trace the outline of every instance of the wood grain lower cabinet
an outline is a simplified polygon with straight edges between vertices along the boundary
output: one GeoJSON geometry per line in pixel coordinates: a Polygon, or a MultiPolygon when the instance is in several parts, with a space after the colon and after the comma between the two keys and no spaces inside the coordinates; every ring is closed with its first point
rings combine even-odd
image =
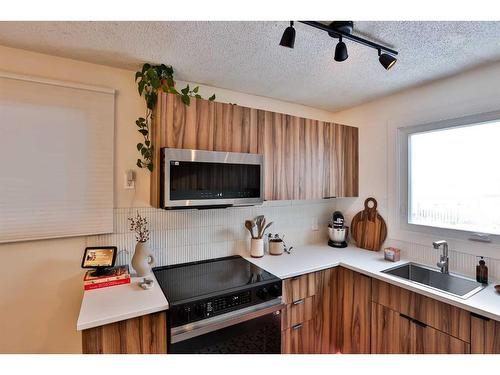
{"type": "Polygon", "coordinates": [[[403,317],[399,313],[379,304],[371,302],[371,354],[409,354],[412,352],[411,337],[411,320],[403,317]]]}
{"type": "Polygon", "coordinates": [[[160,312],[88,329],[82,331],[82,348],[83,354],[165,354],[167,345],[166,318],[166,312],[160,312]]]}
{"type": "Polygon", "coordinates": [[[409,317],[466,342],[470,342],[470,313],[467,311],[422,295],[390,284],[373,278],[372,289],[372,300],[395,311],[399,312],[409,317]]]}
{"type": "Polygon", "coordinates": [[[337,337],[338,327],[336,317],[336,311],[338,307],[338,268],[331,268],[322,271],[316,272],[315,278],[316,284],[316,293],[314,298],[315,308],[313,317],[315,346],[315,354],[330,354],[337,353],[339,350],[337,343],[337,337]]]}
{"type": "Polygon", "coordinates": [[[297,324],[283,331],[282,332],[282,354],[315,354],[315,336],[313,320],[310,320],[305,322],[297,324]]]}
{"type": "Polygon", "coordinates": [[[343,268],[338,268],[338,309],[336,313],[336,318],[338,326],[337,344],[341,352],[348,354],[369,354],[371,349],[370,346],[371,305],[371,278],[356,272],[343,268]]]}
{"type": "Polygon", "coordinates": [[[372,303],[371,354],[465,354],[470,352],[470,345],[463,341],[426,325],[398,312],[376,303],[372,303]]]}
{"type": "Polygon", "coordinates": [[[471,354],[500,354],[500,322],[475,314],[471,314],[471,354]]]}

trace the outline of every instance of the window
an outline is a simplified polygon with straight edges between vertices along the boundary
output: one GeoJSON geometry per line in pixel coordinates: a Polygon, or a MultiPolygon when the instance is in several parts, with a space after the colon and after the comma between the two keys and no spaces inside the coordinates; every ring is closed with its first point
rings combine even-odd
{"type": "Polygon", "coordinates": [[[500,120],[470,123],[457,126],[428,126],[413,129],[407,132],[407,156],[408,164],[407,183],[408,224],[500,235],[500,120]]]}

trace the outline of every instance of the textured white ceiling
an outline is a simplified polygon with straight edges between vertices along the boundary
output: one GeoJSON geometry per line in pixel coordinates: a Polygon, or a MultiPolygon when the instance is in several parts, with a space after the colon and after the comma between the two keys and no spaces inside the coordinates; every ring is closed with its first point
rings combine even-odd
{"type": "Polygon", "coordinates": [[[500,60],[500,22],[354,22],[354,33],[398,50],[398,63],[388,72],[379,64],[376,51],[346,40],[350,59],[339,64],[333,60],[335,41],[322,31],[296,23],[296,41],[294,50],[278,46],[282,33],[288,22],[234,22],[0,22],[0,44],[117,67],[137,70],[143,62],[166,63],[174,66],[177,79],[185,80],[335,111],[356,105],[400,90],[455,74],[461,71],[500,60]]]}

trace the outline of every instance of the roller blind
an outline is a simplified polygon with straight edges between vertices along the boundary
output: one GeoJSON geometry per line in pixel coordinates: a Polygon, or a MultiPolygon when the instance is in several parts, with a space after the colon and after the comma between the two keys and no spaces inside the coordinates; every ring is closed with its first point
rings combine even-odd
{"type": "Polygon", "coordinates": [[[0,73],[0,243],[49,238],[64,237],[113,232],[113,164],[114,120],[114,91],[62,83],[9,75],[0,73]]]}

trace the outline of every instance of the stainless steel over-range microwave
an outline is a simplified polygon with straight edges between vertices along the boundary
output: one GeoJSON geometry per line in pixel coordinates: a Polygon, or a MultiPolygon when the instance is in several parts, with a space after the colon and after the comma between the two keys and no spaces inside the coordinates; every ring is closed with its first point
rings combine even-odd
{"type": "Polygon", "coordinates": [[[264,185],[263,156],[258,154],[223,152],[183,149],[161,148],[161,204],[163,208],[172,209],[240,206],[262,204],[264,192],[264,185]]]}

